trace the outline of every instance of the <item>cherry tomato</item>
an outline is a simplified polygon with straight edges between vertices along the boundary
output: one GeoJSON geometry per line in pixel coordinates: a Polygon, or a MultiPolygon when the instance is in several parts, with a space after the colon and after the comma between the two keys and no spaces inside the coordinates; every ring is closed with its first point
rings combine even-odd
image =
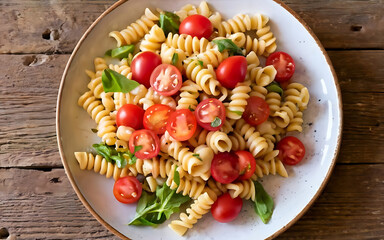
{"type": "Polygon", "coordinates": [[[195,116],[189,109],[180,109],[170,114],[167,125],[166,129],[171,136],[172,137],[176,140],[181,141],[185,141],[191,138],[195,132],[197,127],[197,124],[195,116]]]}
{"type": "Polygon", "coordinates": [[[305,148],[303,143],[297,138],[292,136],[289,136],[284,138],[279,141],[276,147],[279,151],[279,155],[278,156],[281,161],[285,164],[291,165],[295,165],[299,163],[304,157],[305,153],[305,148]]]}
{"type": "Polygon", "coordinates": [[[267,102],[263,99],[257,96],[251,96],[251,97],[247,99],[247,105],[244,112],[242,116],[247,123],[254,126],[262,123],[268,119],[270,112],[269,106],[267,102]]]}
{"type": "Polygon", "coordinates": [[[211,35],[213,31],[213,27],[211,21],[207,18],[204,16],[196,14],[197,15],[193,15],[189,16],[182,21],[179,27],[179,33],[182,34],[186,34],[190,35],[194,37],[195,36],[200,39],[204,37],[204,38],[208,39],[211,35]]]}
{"type": "Polygon", "coordinates": [[[143,120],[144,110],[140,107],[136,105],[132,104],[124,104],[118,111],[116,117],[116,123],[118,127],[120,126],[124,126],[131,127],[135,129],[141,129],[143,124],[143,120]]]}
{"type": "Polygon", "coordinates": [[[233,89],[236,85],[237,83],[242,82],[244,81],[247,73],[247,62],[245,57],[241,56],[233,56],[226,59],[222,62],[220,64],[216,70],[217,79],[221,84],[223,86],[227,88],[233,89]]]}
{"type": "Polygon", "coordinates": [[[153,131],[145,129],[134,131],[129,140],[129,148],[130,152],[135,153],[135,156],[140,159],[149,159],[154,157],[157,156],[160,150],[160,142],[159,138],[153,131]],[[136,146],[141,146],[141,149],[137,151],[135,152],[135,145],[136,146]]]}
{"type": "Polygon", "coordinates": [[[252,177],[252,176],[255,171],[256,167],[256,163],[255,159],[251,153],[247,151],[241,150],[235,152],[238,157],[239,157],[240,175],[238,179],[239,180],[246,180],[252,177]]]}
{"type": "Polygon", "coordinates": [[[113,193],[115,197],[119,202],[124,203],[133,203],[139,200],[142,193],[142,186],[141,184],[135,177],[131,176],[127,176],[125,177],[120,178],[114,183],[113,192],[113,193]]]}
{"type": "Polygon", "coordinates": [[[154,90],[160,94],[161,95],[165,96],[169,96],[173,95],[178,92],[182,85],[182,77],[180,72],[175,66],[168,64],[162,64],[158,66],[153,70],[153,71],[150,78],[150,83],[154,90]]]}
{"type": "Polygon", "coordinates": [[[212,98],[208,98],[199,103],[195,111],[195,114],[197,122],[200,126],[210,131],[215,131],[220,129],[226,119],[226,115],[225,108],[222,102],[216,99],[212,98]]]}
{"type": "Polygon", "coordinates": [[[137,55],[133,60],[130,67],[131,67],[132,75],[133,80],[134,80],[142,84],[147,88],[151,87],[150,86],[150,77],[152,72],[156,67],[162,63],[161,57],[157,54],[152,52],[146,51],[148,52],[143,52],[137,55]]]}
{"type": "Polygon", "coordinates": [[[240,168],[239,161],[239,157],[235,154],[231,152],[221,152],[217,154],[216,154],[213,159],[211,163],[211,174],[214,179],[219,182],[225,184],[231,183],[239,177],[240,168]]]}
{"type": "Polygon", "coordinates": [[[275,75],[275,80],[279,82],[282,82],[290,80],[290,79],[294,73],[295,69],[295,65],[294,61],[290,55],[284,52],[275,52],[268,56],[268,57],[266,61],[266,65],[273,65],[277,72],[276,77],[275,75]]]}
{"type": "Polygon", "coordinates": [[[166,131],[166,127],[168,119],[170,115],[174,110],[170,107],[168,105],[160,104],[155,104],[147,109],[144,114],[143,120],[143,124],[146,129],[151,130],[157,134],[162,134],[166,131]]]}
{"type": "Polygon", "coordinates": [[[238,216],[241,210],[243,205],[243,201],[240,197],[232,198],[229,193],[224,193],[223,195],[219,196],[212,206],[211,211],[212,215],[215,219],[216,220],[220,222],[225,223],[232,221],[238,216]]]}

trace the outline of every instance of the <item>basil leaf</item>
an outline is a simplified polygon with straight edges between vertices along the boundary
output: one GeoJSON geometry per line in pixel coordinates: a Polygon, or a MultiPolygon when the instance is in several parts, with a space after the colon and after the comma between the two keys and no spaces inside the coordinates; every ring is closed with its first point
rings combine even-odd
{"type": "Polygon", "coordinates": [[[188,107],[188,109],[192,112],[196,110],[192,108],[190,104],[188,107]]]}
{"type": "Polygon", "coordinates": [[[268,91],[269,92],[275,92],[279,94],[280,95],[281,95],[283,94],[283,90],[278,82],[274,81],[272,82],[268,85],[267,84],[266,88],[268,91]]]}
{"type": "Polygon", "coordinates": [[[111,160],[112,158],[115,162],[118,168],[123,168],[127,165],[127,161],[124,157],[122,153],[118,153],[118,155],[115,155],[111,156],[111,160]]]}
{"type": "Polygon", "coordinates": [[[196,154],[191,155],[194,157],[195,157],[201,161],[203,160],[200,158],[200,155],[195,153],[196,154]]]}
{"type": "Polygon", "coordinates": [[[268,195],[268,194],[264,189],[262,185],[259,182],[255,181],[255,189],[256,193],[255,204],[255,209],[256,213],[260,216],[261,220],[266,224],[270,219],[272,215],[273,211],[274,203],[272,197],[268,195]]]}
{"type": "Polygon", "coordinates": [[[222,122],[220,118],[218,117],[216,117],[211,123],[211,127],[216,127],[220,126],[222,122]]]}
{"type": "Polygon", "coordinates": [[[172,60],[171,64],[175,66],[177,65],[178,61],[178,53],[174,53],[172,57],[172,58],[171,62],[172,60]]]}
{"type": "Polygon", "coordinates": [[[223,52],[224,50],[228,50],[230,54],[237,55],[239,55],[244,56],[244,55],[241,49],[230,39],[219,39],[211,41],[217,45],[220,52],[223,52]]]}
{"type": "Polygon", "coordinates": [[[97,154],[102,156],[102,157],[106,159],[106,161],[111,162],[112,162],[111,156],[113,152],[112,148],[104,144],[93,144],[92,147],[96,150],[97,154]]]}
{"type": "Polygon", "coordinates": [[[107,56],[109,56],[110,57],[112,53],[112,49],[110,49],[106,51],[104,55],[107,56]]]}
{"type": "Polygon", "coordinates": [[[178,167],[176,167],[174,171],[174,179],[173,180],[176,184],[178,187],[180,184],[180,176],[178,170],[177,172],[178,167]]]}
{"type": "Polygon", "coordinates": [[[110,69],[105,69],[102,74],[102,81],[103,87],[105,92],[120,92],[127,93],[134,89],[140,85],[139,83],[133,80],[131,80],[122,75],[117,72],[110,69]]]}
{"type": "Polygon", "coordinates": [[[230,109],[230,112],[234,113],[240,116],[244,115],[243,114],[243,112],[239,111],[231,111],[230,109]]]}
{"type": "Polygon", "coordinates": [[[179,16],[173,13],[169,12],[165,12],[160,14],[159,24],[160,28],[164,31],[165,36],[166,36],[171,32],[175,34],[178,33],[180,23],[180,19],[179,16]]]}
{"type": "Polygon", "coordinates": [[[134,153],[132,154],[134,154],[142,149],[144,147],[142,145],[138,145],[134,147],[134,153]]]}
{"type": "Polygon", "coordinates": [[[201,60],[197,60],[198,64],[202,67],[204,66],[204,62],[201,60]]]}
{"type": "Polygon", "coordinates": [[[110,56],[114,58],[118,58],[120,59],[124,58],[128,58],[129,53],[133,53],[134,49],[134,45],[128,45],[120,47],[111,50],[111,54],[110,56]]]}

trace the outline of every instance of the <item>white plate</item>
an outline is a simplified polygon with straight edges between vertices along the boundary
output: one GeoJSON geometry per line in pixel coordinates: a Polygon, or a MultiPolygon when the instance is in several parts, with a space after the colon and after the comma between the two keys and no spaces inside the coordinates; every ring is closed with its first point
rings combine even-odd
{"type": "MultiPolygon", "coordinates": [[[[60,87],[57,109],[57,133],[60,152],[67,174],[80,199],[90,212],[105,226],[120,237],[127,237],[133,239],[219,239],[265,239],[275,237],[286,229],[302,216],[320,193],[330,175],[338,153],[341,138],[342,122],[341,97],[335,73],[327,55],[320,43],[314,35],[297,15],[280,2],[269,0],[244,0],[240,1],[224,0],[215,0],[209,1],[210,6],[222,13],[224,18],[229,18],[238,13],[262,13],[269,17],[272,30],[277,39],[278,50],[287,51],[296,60],[296,70],[293,81],[302,83],[308,87],[311,97],[308,108],[304,113],[304,130],[299,136],[305,143],[307,151],[306,157],[299,165],[287,168],[290,177],[286,179],[278,176],[270,176],[263,178],[263,185],[272,196],[275,202],[275,208],[271,221],[264,225],[256,215],[251,204],[245,204],[241,214],[233,223],[225,224],[216,222],[210,214],[206,214],[184,237],[180,237],[166,226],[168,222],[156,228],[146,227],[126,226],[135,213],[135,206],[119,204],[114,198],[112,191],[114,181],[91,171],[81,171],[74,157],[74,152],[90,150],[91,145],[101,140],[89,130],[97,125],[77,103],[79,96],[85,92],[89,78],[84,74],[84,69],[93,69],[93,59],[104,54],[105,50],[116,47],[116,41],[108,37],[109,31],[122,29],[142,15],[146,6],[152,9],[158,7],[166,11],[177,10],[188,2],[197,5],[201,1],[149,0],[141,0],[115,4],[96,20],[78,43],[66,67],[60,87]]],[[[175,213],[173,219],[179,216],[175,213]]]]}

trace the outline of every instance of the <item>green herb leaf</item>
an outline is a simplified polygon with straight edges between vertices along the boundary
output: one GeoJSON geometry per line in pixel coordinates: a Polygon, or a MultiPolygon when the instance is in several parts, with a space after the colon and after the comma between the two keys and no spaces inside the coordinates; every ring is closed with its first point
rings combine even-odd
{"type": "Polygon", "coordinates": [[[110,57],[112,53],[112,49],[110,49],[106,51],[104,55],[107,56],[109,56],[110,57]]]}
{"type": "Polygon", "coordinates": [[[97,133],[99,131],[97,129],[93,128],[91,128],[91,130],[93,133],[97,133]]]}
{"type": "Polygon", "coordinates": [[[269,92],[275,92],[279,94],[280,95],[281,95],[283,94],[283,90],[278,82],[274,81],[272,82],[268,85],[267,84],[266,88],[268,91],[269,92]]]}
{"type": "Polygon", "coordinates": [[[165,36],[166,36],[171,32],[175,34],[176,33],[178,33],[180,23],[180,19],[179,16],[173,13],[169,12],[165,12],[160,14],[159,24],[160,28],[164,31],[165,36]]]}
{"type": "Polygon", "coordinates": [[[134,147],[134,153],[132,154],[134,154],[142,149],[144,147],[142,145],[138,145],[134,147]]]}
{"type": "Polygon", "coordinates": [[[200,160],[201,161],[203,161],[200,156],[201,155],[194,153],[196,154],[191,155],[194,157],[200,160]]]}
{"type": "Polygon", "coordinates": [[[113,155],[112,154],[111,159],[114,160],[118,168],[123,168],[127,165],[127,161],[124,157],[122,153],[119,152],[117,155],[113,155]]]}
{"type": "Polygon", "coordinates": [[[105,69],[102,74],[102,81],[103,87],[105,92],[120,92],[127,93],[134,89],[140,85],[139,83],[133,80],[131,80],[120,74],[110,69],[105,69]]]}
{"type": "Polygon", "coordinates": [[[274,203],[272,197],[268,195],[268,194],[264,189],[262,185],[259,182],[255,181],[255,189],[256,193],[255,204],[255,209],[256,213],[260,216],[261,220],[266,224],[270,219],[272,215],[273,211],[274,203]]]}
{"type": "Polygon", "coordinates": [[[111,57],[120,59],[124,58],[128,58],[129,53],[133,53],[134,49],[134,45],[128,45],[120,47],[113,49],[111,49],[111,53],[110,55],[111,57]]]}
{"type": "Polygon", "coordinates": [[[178,187],[180,184],[180,176],[178,170],[177,172],[178,167],[176,167],[174,171],[174,179],[173,180],[176,184],[178,187]]]}
{"type": "Polygon", "coordinates": [[[111,156],[115,153],[116,150],[104,144],[93,144],[92,147],[96,150],[97,154],[101,155],[102,156],[107,160],[105,161],[112,162],[111,156]]]}
{"type": "Polygon", "coordinates": [[[211,41],[217,45],[220,52],[223,52],[224,50],[228,50],[230,54],[237,55],[239,55],[244,56],[244,55],[241,49],[230,39],[219,39],[211,41]]]}
{"type": "Polygon", "coordinates": [[[220,118],[218,117],[216,117],[211,123],[211,127],[216,127],[220,126],[222,122],[220,118]]]}
{"type": "Polygon", "coordinates": [[[201,60],[197,60],[198,64],[202,67],[204,66],[204,62],[201,60]]]}
{"type": "Polygon", "coordinates": [[[192,112],[196,110],[192,108],[190,104],[188,107],[188,109],[192,112]]]}
{"type": "Polygon", "coordinates": [[[172,65],[176,66],[178,62],[178,53],[174,53],[172,57],[172,65]]]}
{"type": "Polygon", "coordinates": [[[191,199],[187,196],[183,196],[182,194],[177,194],[175,190],[171,190],[165,183],[163,186],[156,189],[156,194],[148,194],[144,190],[136,208],[136,215],[134,219],[128,225],[141,225],[152,226],[154,227],[162,223],[168,219],[174,212],[178,212],[181,205],[191,199]]]}
{"type": "Polygon", "coordinates": [[[231,111],[230,109],[230,112],[234,113],[240,116],[244,115],[243,114],[243,112],[239,111],[231,111]]]}

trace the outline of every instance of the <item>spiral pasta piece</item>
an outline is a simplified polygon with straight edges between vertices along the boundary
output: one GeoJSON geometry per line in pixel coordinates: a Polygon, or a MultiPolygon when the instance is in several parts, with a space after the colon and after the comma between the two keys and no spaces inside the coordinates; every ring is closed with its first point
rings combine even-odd
{"type": "Polygon", "coordinates": [[[110,114],[102,118],[99,123],[97,127],[98,132],[97,133],[98,136],[101,137],[103,142],[108,145],[114,145],[116,142],[116,132],[117,130],[116,125],[116,121],[114,117],[110,114]]]}
{"type": "Polygon", "coordinates": [[[247,54],[253,51],[254,52],[259,56],[265,55],[264,54],[266,50],[266,44],[264,40],[256,38],[252,38],[251,36],[247,35],[246,35],[244,44],[242,46],[238,46],[244,48],[246,53],[247,54]]]}
{"type": "Polygon", "coordinates": [[[188,229],[192,228],[195,223],[196,223],[198,219],[202,218],[203,215],[209,212],[214,202],[214,200],[210,197],[208,193],[203,193],[202,195],[197,198],[191,206],[191,207],[186,210],[186,213],[181,213],[180,216],[180,220],[175,220],[171,222],[168,226],[177,233],[181,236],[185,234],[188,229]]]}
{"type": "Polygon", "coordinates": [[[144,51],[159,52],[162,43],[165,42],[166,37],[165,36],[164,32],[157,24],[153,25],[148,34],[146,34],[140,44],[140,50],[144,52],[144,51]]]}
{"type": "Polygon", "coordinates": [[[261,40],[265,42],[265,50],[263,55],[266,56],[268,56],[275,51],[277,47],[276,43],[276,39],[273,34],[270,30],[270,26],[266,26],[262,28],[257,30],[256,33],[256,34],[259,38],[259,40],[261,40]]]}
{"type": "Polygon", "coordinates": [[[279,111],[275,112],[274,117],[274,121],[278,127],[279,126],[281,128],[286,128],[297,113],[298,109],[298,108],[295,103],[294,103],[290,101],[286,101],[281,107],[279,111]]]}
{"type": "Polygon", "coordinates": [[[157,188],[157,186],[162,186],[165,181],[165,179],[161,178],[154,178],[153,176],[149,176],[145,178],[143,183],[142,186],[143,190],[147,191],[148,192],[155,192],[157,188]]]}
{"type": "Polygon", "coordinates": [[[92,91],[87,91],[89,92],[85,92],[83,95],[82,94],[78,100],[78,105],[83,107],[88,113],[96,123],[99,123],[101,119],[105,116],[109,115],[109,111],[105,109],[100,100],[97,100],[95,96],[93,95],[92,91]]]}
{"type": "Polygon", "coordinates": [[[232,149],[233,151],[244,150],[246,149],[246,143],[244,138],[235,130],[229,135],[228,136],[232,143],[232,149]]]}
{"type": "Polygon", "coordinates": [[[127,93],[118,92],[114,92],[114,101],[116,110],[119,110],[123,105],[128,104],[133,104],[141,106],[140,100],[145,97],[148,91],[148,90],[144,85],[140,84],[140,85],[131,91],[127,93]]]}
{"type": "Polygon", "coordinates": [[[302,111],[306,109],[310,98],[308,89],[301,84],[299,83],[290,83],[287,87],[284,94],[285,94],[285,100],[288,101],[295,103],[299,108],[302,111]]]}
{"type": "Polygon", "coordinates": [[[211,49],[210,49],[198,54],[196,57],[197,59],[203,63],[203,67],[207,67],[209,65],[213,65],[211,66],[215,68],[218,67],[221,62],[225,59],[228,58],[229,55],[227,51],[221,52],[215,48],[211,49]]]}
{"type": "Polygon", "coordinates": [[[303,113],[301,111],[297,111],[294,115],[292,119],[286,129],[287,132],[294,131],[302,132],[303,128],[302,129],[303,121],[303,113]]]}
{"type": "Polygon", "coordinates": [[[246,144],[250,151],[253,155],[255,157],[259,157],[264,155],[268,147],[268,145],[266,139],[260,136],[259,132],[253,127],[247,123],[242,119],[241,119],[237,121],[235,128],[239,133],[239,134],[243,136],[246,142],[246,144]]]}
{"type": "Polygon", "coordinates": [[[281,100],[281,95],[275,92],[269,92],[266,96],[265,100],[266,102],[269,106],[270,112],[270,116],[275,116],[275,113],[280,110],[281,100]]]}
{"type": "Polygon", "coordinates": [[[248,199],[246,200],[251,199],[253,202],[255,199],[255,188],[254,183],[251,178],[246,180],[243,180],[236,182],[228,184],[226,184],[226,189],[227,187],[228,191],[232,198],[240,197],[241,198],[248,199]]]}
{"type": "Polygon", "coordinates": [[[227,152],[231,151],[232,147],[232,142],[228,136],[228,135],[220,131],[211,131],[207,134],[206,141],[207,145],[213,150],[216,155],[219,152],[227,152]]]}
{"type": "Polygon", "coordinates": [[[143,109],[145,110],[154,105],[155,104],[162,104],[167,105],[174,109],[176,108],[176,102],[172,97],[168,96],[164,96],[159,94],[155,91],[154,91],[152,87],[150,87],[144,97],[139,100],[139,103],[143,105],[143,109]]]}
{"type": "Polygon", "coordinates": [[[156,24],[154,23],[159,20],[158,13],[154,13],[146,7],[144,14],[135,22],[129,25],[127,28],[120,31],[113,31],[109,33],[109,36],[113,38],[117,41],[117,47],[121,47],[120,46],[132,44],[137,42],[146,34],[147,34],[152,26],[156,24]]]}
{"type": "Polygon", "coordinates": [[[182,83],[182,87],[180,89],[180,98],[178,101],[176,109],[191,109],[195,110],[198,104],[197,98],[199,97],[199,91],[201,91],[201,90],[200,86],[195,83],[191,80],[187,80],[182,83]]]}
{"type": "Polygon", "coordinates": [[[169,33],[165,42],[165,44],[169,47],[173,47],[177,49],[179,49],[185,52],[186,56],[190,56],[193,54],[197,54],[201,52],[204,52],[208,50],[213,48],[213,46],[210,42],[210,41],[205,38],[198,39],[197,37],[192,37],[191,35],[183,34],[177,34],[169,33]]]}
{"type": "Polygon", "coordinates": [[[226,21],[221,22],[221,23],[218,27],[218,35],[222,37],[233,33],[250,31],[251,30],[256,30],[261,29],[266,25],[269,20],[269,18],[261,14],[257,14],[253,16],[251,16],[244,14],[238,14],[233,17],[233,18],[226,21]]]}
{"type": "Polygon", "coordinates": [[[263,87],[268,85],[274,80],[277,73],[276,69],[272,66],[274,65],[271,65],[267,66],[262,68],[262,67],[251,68],[253,69],[247,68],[249,69],[248,74],[248,79],[249,79],[254,82],[259,86],[263,86],[263,87]]]}
{"type": "Polygon", "coordinates": [[[254,87],[253,85],[251,92],[248,94],[251,96],[256,96],[261,98],[265,100],[267,93],[268,95],[268,90],[264,87],[255,85],[254,87]]]}
{"type": "Polygon", "coordinates": [[[186,56],[185,52],[180,49],[179,49],[172,47],[167,46],[164,42],[161,46],[160,57],[161,55],[162,63],[174,64],[181,72],[183,69],[183,62],[186,58],[186,56]],[[176,53],[177,55],[177,61],[174,63],[172,62],[176,53]]]}
{"type": "Polygon", "coordinates": [[[227,118],[236,120],[241,118],[247,104],[247,99],[250,97],[249,94],[251,91],[250,85],[248,81],[244,81],[246,82],[241,82],[237,84],[235,88],[230,91],[230,100],[231,100],[226,107],[226,116],[227,118]]]}

